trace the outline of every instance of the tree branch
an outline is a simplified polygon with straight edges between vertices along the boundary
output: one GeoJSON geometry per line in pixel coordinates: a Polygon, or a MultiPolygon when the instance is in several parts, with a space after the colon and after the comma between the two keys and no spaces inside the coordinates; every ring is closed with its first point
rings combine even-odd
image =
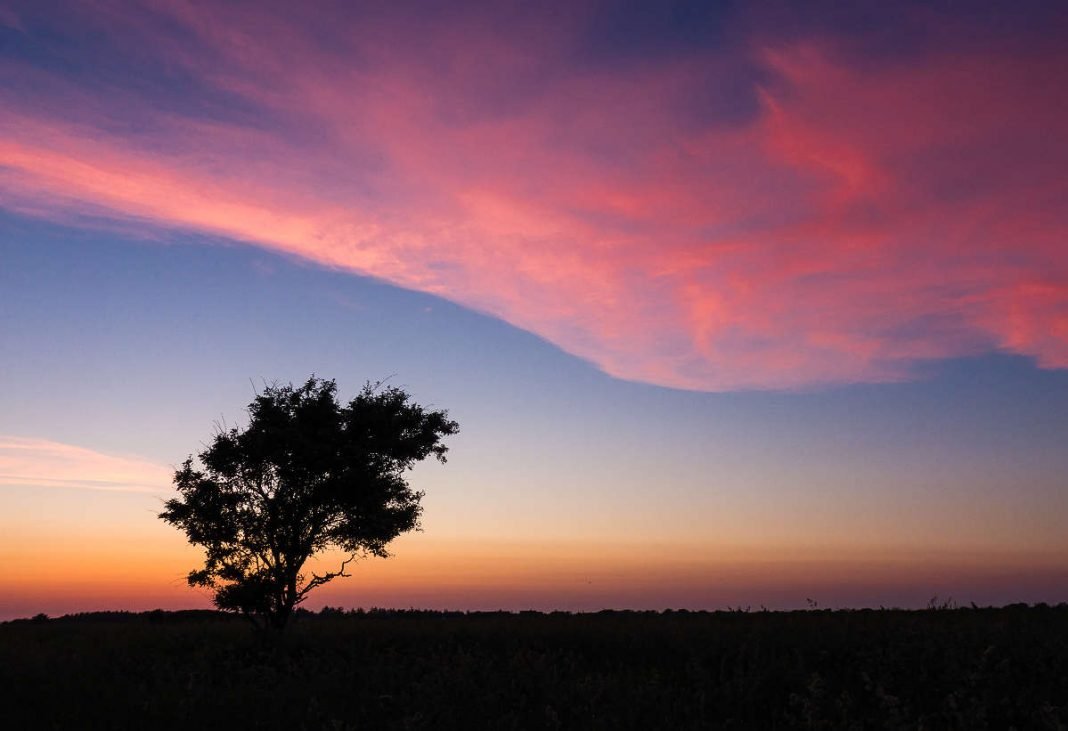
{"type": "Polygon", "coordinates": [[[340,568],[335,572],[326,572],[324,575],[312,574],[312,579],[301,589],[297,592],[297,603],[303,600],[306,595],[313,589],[326,583],[338,577],[347,577],[351,575],[345,572],[347,565],[358,558],[358,553],[352,553],[347,559],[342,562],[340,568]]]}

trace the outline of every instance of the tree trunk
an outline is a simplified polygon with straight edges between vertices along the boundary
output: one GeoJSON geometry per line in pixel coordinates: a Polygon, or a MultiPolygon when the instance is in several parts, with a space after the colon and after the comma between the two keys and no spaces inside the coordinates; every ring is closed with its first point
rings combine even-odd
{"type": "Polygon", "coordinates": [[[294,571],[288,576],[286,585],[279,593],[276,607],[268,618],[271,628],[280,632],[286,627],[296,605],[297,591],[297,576],[294,571]]]}

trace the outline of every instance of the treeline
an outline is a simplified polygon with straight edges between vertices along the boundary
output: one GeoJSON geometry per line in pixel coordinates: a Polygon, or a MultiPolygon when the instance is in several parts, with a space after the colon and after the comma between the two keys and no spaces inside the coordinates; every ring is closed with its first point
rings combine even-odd
{"type": "MultiPolygon", "coordinates": [[[[702,617],[744,614],[785,615],[800,613],[805,614],[919,614],[932,611],[952,611],[993,613],[1032,612],[1068,612],[1068,602],[1051,605],[1047,603],[1017,603],[1001,606],[957,605],[952,599],[941,601],[936,597],[931,600],[926,609],[881,608],[835,609],[814,607],[794,610],[771,610],[761,607],[755,609],[751,606],[712,610],[667,609],[657,610],[604,609],[590,612],[520,610],[438,610],[411,608],[345,608],[326,605],[317,611],[299,608],[294,611],[294,618],[308,620],[337,618],[346,616],[380,618],[402,617],[415,618],[497,617],[518,616],[528,617],[613,616],[623,617],[652,616],[702,617]]],[[[155,609],[138,612],[119,610],[79,612],[54,617],[41,613],[31,617],[6,620],[0,624],[13,624],[53,622],[99,622],[103,623],[236,621],[241,615],[217,610],[202,609],[169,610],[155,609]]]]}

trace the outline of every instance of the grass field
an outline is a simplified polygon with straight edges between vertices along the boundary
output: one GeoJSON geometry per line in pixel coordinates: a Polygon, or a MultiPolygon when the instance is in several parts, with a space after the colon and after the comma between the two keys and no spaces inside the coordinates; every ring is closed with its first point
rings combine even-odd
{"type": "Polygon", "coordinates": [[[240,619],[199,612],[110,613],[9,622],[0,626],[0,727],[7,729],[61,728],[196,729],[415,729],[482,728],[505,729],[1068,729],[1068,605],[1001,608],[855,611],[547,614],[388,612],[302,614],[280,643],[258,636],[240,619]]]}

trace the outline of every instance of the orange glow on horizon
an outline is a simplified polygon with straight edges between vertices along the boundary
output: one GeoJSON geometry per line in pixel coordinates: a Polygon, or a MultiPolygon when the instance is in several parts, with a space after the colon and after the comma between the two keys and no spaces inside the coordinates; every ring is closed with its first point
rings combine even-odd
{"type": "MultiPolygon", "coordinates": [[[[587,611],[605,608],[663,609],[668,608],[711,609],[762,604],[774,608],[803,608],[809,596],[825,607],[889,604],[895,595],[921,603],[933,596],[994,602],[1000,597],[1057,603],[1068,593],[1068,564],[1060,553],[1045,552],[1000,553],[910,549],[768,547],[612,545],[576,542],[545,544],[490,541],[430,541],[417,536],[399,539],[392,559],[366,559],[351,566],[352,574],[314,592],[306,606],[384,607],[476,610],[505,609],[566,609],[587,611]]],[[[5,551],[0,580],[10,593],[0,605],[0,620],[43,611],[50,614],[95,610],[210,607],[210,594],[185,587],[184,574],[199,565],[200,552],[190,546],[129,540],[105,546],[57,542],[30,550],[5,551]]],[[[331,567],[337,557],[325,557],[306,568],[331,567]]]]}

